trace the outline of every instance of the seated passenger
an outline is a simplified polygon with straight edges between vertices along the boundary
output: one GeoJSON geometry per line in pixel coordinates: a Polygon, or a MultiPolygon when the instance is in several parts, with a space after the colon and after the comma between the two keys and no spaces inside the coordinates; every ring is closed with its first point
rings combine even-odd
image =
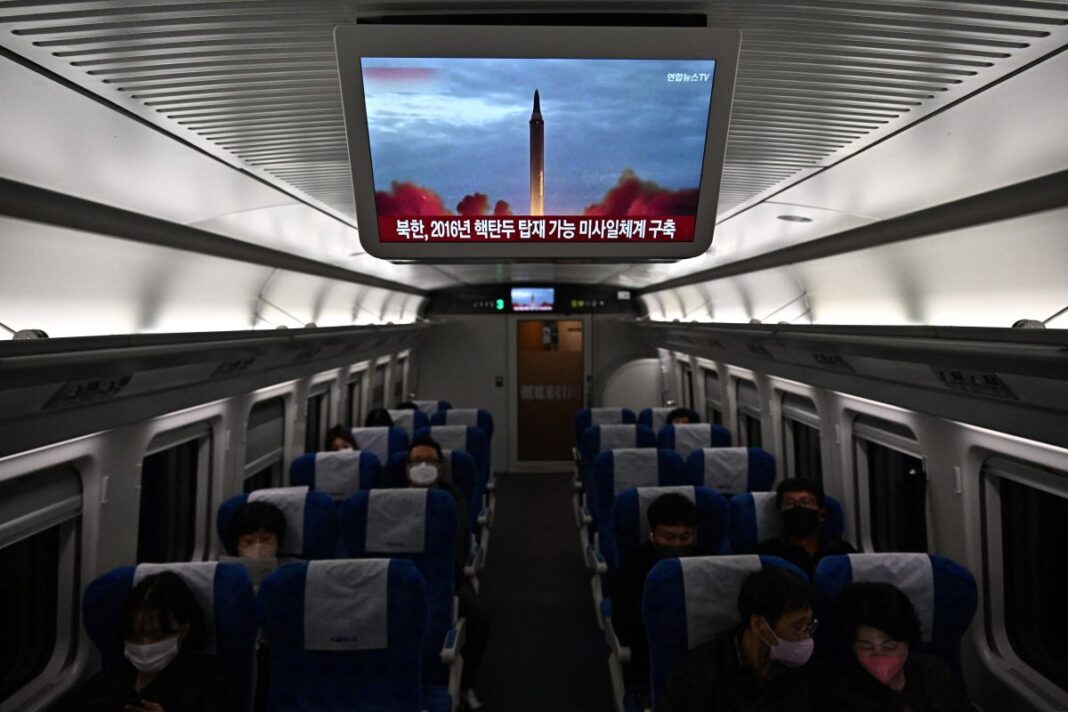
{"type": "Polygon", "coordinates": [[[330,428],[325,437],[325,451],[359,450],[359,448],[350,430],[339,424],[330,428]]]}
{"type": "Polygon", "coordinates": [[[461,651],[464,662],[461,680],[461,692],[460,709],[478,709],[482,707],[473,689],[482,658],[488,642],[488,616],[471,582],[464,573],[466,545],[468,536],[468,518],[467,495],[459,487],[443,479],[444,459],[440,444],[428,437],[418,437],[411,442],[406,467],[406,475],[410,487],[435,487],[449,492],[455,501],[459,517],[456,547],[456,573],[455,588],[459,603],[459,617],[466,619],[466,640],[461,651]]]}
{"type": "Polygon", "coordinates": [[[757,554],[776,556],[793,563],[811,578],[820,559],[829,555],[842,555],[856,552],[853,546],[844,540],[831,540],[820,535],[819,528],[826,516],[822,491],[813,481],[802,478],[784,479],[776,489],[776,504],[781,518],[781,533],[779,538],[766,540],[758,543],[757,554]]]}
{"type": "Polygon", "coordinates": [[[665,424],[669,425],[688,424],[692,423],[690,410],[686,408],[676,408],[668,413],[665,418],[665,424]]]}
{"type": "Polygon", "coordinates": [[[691,649],[669,676],[665,692],[657,707],[658,712],[810,712],[816,709],[813,665],[809,663],[814,645],[811,635],[816,625],[812,612],[811,591],[797,576],[782,569],[768,568],[749,575],[740,588],[738,604],[741,621],[738,627],[717,639],[691,649]]]}
{"type": "Polygon", "coordinates": [[[393,420],[386,408],[378,407],[370,410],[366,416],[364,426],[367,427],[391,427],[394,425],[393,420]]]}
{"type": "Polygon", "coordinates": [[[399,403],[395,406],[395,410],[419,410],[418,405],[412,401],[408,400],[399,403]]]}
{"type": "Polygon", "coordinates": [[[875,712],[908,710],[912,712],[971,712],[973,708],[959,679],[947,662],[936,656],[909,650],[920,642],[920,625],[909,598],[892,584],[861,582],[845,588],[835,602],[835,612],[844,639],[850,642],[852,654],[845,666],[833,676],[834,684],[829,687],[830,701],[826,709],[843,712],[875,712]]]}
{"type": "Polygon", "coordinates": [[[165,571],[145,578],[130,591],[122,610],[125,661],[88,679],[82,689],[83,709],[102,712],[213,712],[231,709],[227,681],[211,658],[197,652],[203,641],[204,631],[203,613],[190,590],[176,573],[165,571]]]}
{"type": "Polygon", "coordinates": [[[263,501],[255,501],[244,504],[234,515],[231,526],[231,535],[238,551],[238,557],[220,556],[220,561],[236,561],[244,564],[249,571],[254,586],[258,586],[264,577],[289,559],[278,559],[278,552],[283,542],[286,529],[286,523],[284,515],[280,509],[274,505],[263,501]]]}
{"type": "Polygon", "coordinates": [[[696,550],[695,539],[697,511],[693,502],[682,494],[668,493],[660,496],[649,505],[647,512],[650,533],[649,540],[640,544],[621,564],[615,580],[612,619],[614,628],[621,643],[630,647],[631,659],[627,672],[627,693],[644,707],[648,705],[648,648],[641,613],[641,604],[646,576],[659,559],[690,556],[696,550]]]}

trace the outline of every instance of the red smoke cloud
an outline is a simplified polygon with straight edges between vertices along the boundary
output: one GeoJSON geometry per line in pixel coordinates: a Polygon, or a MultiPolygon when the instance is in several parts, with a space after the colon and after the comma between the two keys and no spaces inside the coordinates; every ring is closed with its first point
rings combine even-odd
{"type": "Polygon", "coordinates": [[[407,182],[393,181],[389,192],[377,191],[375,195],[377,212],[379,216],[400,216],[404,217],[446,215],[451,213],[444,205],[441,197],[429,189],[407,182]]]}
{"type": "Polygon", "coordinates": [[[632,170],[628,169],[623,171],[617,184],[608,191],[601,202],[587,206],[583,213],[588,216],[609,217],[633,217],[674,215],[696,215],[699,189],[690,189],[675,191],[665,189],[652,182],[641,181],[632,170]]]}
{"type": "Polygon", "coordinates": [[[513,213],[508,202],[504,200],[498,200],[494,208],[493,214],[496,216],[501,216],[512,215],[513,213]]]}
{"type": "Polygon", "coordinates": [[[477,192],[477,193],[465,195],[463,199],[457,204],[456,209],[457,213],[464,216],[477,216],[489,214],[489,200],[487,195],[483,193],[477,192]]]}

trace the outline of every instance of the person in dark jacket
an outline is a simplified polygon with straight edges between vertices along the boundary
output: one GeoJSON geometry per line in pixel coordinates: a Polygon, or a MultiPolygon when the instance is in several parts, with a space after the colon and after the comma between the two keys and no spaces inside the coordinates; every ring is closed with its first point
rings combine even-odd
{"type": "Polygon", "coordinates": [[[811,580],[819,560],[825,556],[855,553],[854,547],[846,541],[826,538],[820,534],[819,529],[826,516],[822,491],[816,483],[804,478],[783,479],[776,489],[776,502],[781,522],[781,535],[777,538],[763,541],[758,544],[757,553],[783,558],[801,569],[811,580]]]}
{"type": "Polygon", "coordinates": [[[204,632],[203,614],[193,595],[177,574],[167,571],[145,578],[130,591],[122,611],[125,661],[95,674],[82,687],[83,710],[98,712],[228,712],[231,708],[227,682],[214,660],[197,652],[203,640],[204,632]]]}
{"type": "Polygon", "coordinates": [[[810,589],[800,578],[784,569],[768,568],[749,575],[741,586],[737,603],[742,624],[718,638],[691,649],[671,673],[656,708],[658,712],[812,712],[817,709],[813,667],[810,661],[814,645],[811,635],[817,623],[813,617],[810,589]]]}
{"type": "Polygon", "coordinates": [[[387,409],[381,407],[377,407],[370,410],[366,415],[364,425],[366,427],[391,427],[394,425],[393,420],[387,409]]]}
{"type": "Polygon", "coordinates": [[[830,698],[826,707],[831,712],[971,712],[973,708],[958,676],[947,662],[936,656],[917,652],[913,649],[920,641],[920,625],[911,602],[905,594],[890,583],[854,583],[845,589],[835,601],[835,612],[844,640],[849,641],[851,654],[833,679],[835,683],[827,688],[830,698]]]}
{"type": "Polygon", "coordinates": [[[650,504],[647,511],[649,526],[649,540],[639,545],[621,565],[615,580],[612,617],[613,627],[621,643],[629,647],[631,652],[630,662],[626,669],[628,694],[643,708],[648,692],[649,680],[648,647],[641,615],[641,604],[646,576],[660,559],[689,556],[695,552],[697,509],[692,501],[679,493],[668,493],[662,495],[650,504]]]}

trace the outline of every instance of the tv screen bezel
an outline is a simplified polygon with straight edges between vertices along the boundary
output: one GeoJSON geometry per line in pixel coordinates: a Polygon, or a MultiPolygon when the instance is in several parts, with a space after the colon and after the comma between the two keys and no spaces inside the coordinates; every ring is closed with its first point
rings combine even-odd
{"type": "Polygon", "coordinates": [[[713,237],[741,36],[736,30],[685,27],[677,28],[411,25],[337,25],[334,34],[361,248],[374,257],[401,262],[465,262],[494,261],[505,262],[574,259],[599,262],[672,261],[697,256],[709,250],[713,237]],[[715,65],[703,159],[694,238],[692,242],[635,241],[563,242],[380,243],[361,63],[363,57],[435,58],[638,59],[715,60],[715,65]]]}

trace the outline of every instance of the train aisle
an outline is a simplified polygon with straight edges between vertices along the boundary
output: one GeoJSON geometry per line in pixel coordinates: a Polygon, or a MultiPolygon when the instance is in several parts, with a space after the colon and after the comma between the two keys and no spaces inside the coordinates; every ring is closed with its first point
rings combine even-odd
{"type": "Polygon", "coordinates": [[[572,479],[569,473],[497,475],[496,519],[491,536],[487,564],[480,577],[481,595],[492,621],[491,637],[478,682],[479,697],[490,712],[561,711],[570,710],[599,712],[613,710],[605,641],[596,623],[591,599],[590,576],[581,556],[571,503],[572,479]]]}

